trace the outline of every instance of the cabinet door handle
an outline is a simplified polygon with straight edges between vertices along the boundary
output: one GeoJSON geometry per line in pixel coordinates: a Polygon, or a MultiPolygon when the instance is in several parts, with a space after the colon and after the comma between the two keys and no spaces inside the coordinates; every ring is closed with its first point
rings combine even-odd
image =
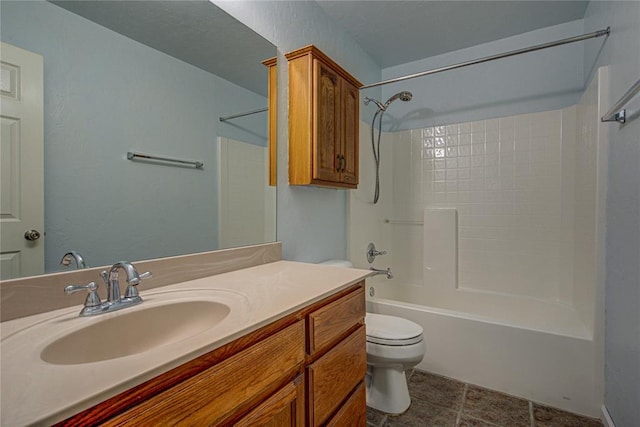
{"type": "Polygon", "coordinates": [[[342,164],[342,156],[339,154],[336,155],[337,159],[337,165],[336,170],[339,174],[341,172],[342,164]]]}
{"type": "Polygon", "coordinates": [[[344,155],[341,155],[341,172],[343,173],[345,172],[346,160],[344,155]]]}

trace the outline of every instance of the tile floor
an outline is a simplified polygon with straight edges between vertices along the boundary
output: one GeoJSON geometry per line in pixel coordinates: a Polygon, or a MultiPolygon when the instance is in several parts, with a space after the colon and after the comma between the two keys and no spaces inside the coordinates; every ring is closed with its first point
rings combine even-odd
{"type": "Polygon", "coordinates": [[[398,416],[387,415],[367,407],[367,426],[372,427],[418,426],[423,427],[602,427],[600,420],[587,418],[473,385],[413,369],[408,375],[408,381],[412,404],[408,411],[398,416]]]}

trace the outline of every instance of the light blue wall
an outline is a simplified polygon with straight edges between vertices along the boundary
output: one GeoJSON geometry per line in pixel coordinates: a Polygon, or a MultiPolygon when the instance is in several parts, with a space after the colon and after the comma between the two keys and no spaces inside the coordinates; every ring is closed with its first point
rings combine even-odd
{"type": "MultiPolygon", "coordinates": [[[[384,129],[399,130],[419,128],[439,124],[455,123],[562,108],[576,103],[583,92],[583,43],[576,43],[426,76],[384,86],[382,90],[383,101],[401,90],[410,90],[414,96],[410,103],[395,102],[385,115],[384,129]]],[[[583,20],[578,20],[436,56],[381,70],[384,80],[420,72],[565,38],[583,33],[583,20]]],[[[437,43],[436,39],[419,42],[437,43]]]]}
{"type": "MultiPolygon", "coordinates": [[[[251,1],[235,2],[213,1],[220,7],[274,44],[278,50],[278,137],[277,237],[283,244],[284,259],[315,262],[330,258],[346,258],[346,191],[307,187],[292,187],[288,185],[288,76],[285,53],[309,44],[314,44],[363,83],[379,81],[380,69],[368,55],[312,1],[251,1]]],[[[362,117],[371,117],[364,110],[362,117]]]]}
{"type": "MultiPolygon", "coordinates": [[[[634,117],[626,125],[608,124],[610,140],[609,151],[609,170],[607,198],[607,223],[605,309],[605,404],[616,426],[640,426],[640,113],[640,95],[629,105],[629,111],[635,111],[634,117]]],[[[585,30],[590,31],[611,25],[611,35],[603,46],[592,41],[586,42],[585,59],[585,82],[591,79],[594,70],[601,66],[610,65],[610,90],[611,98],[606,104],[611,105],[621,97],[640,76],[640,1],[591,1],[585,16],[585,30]]]]}
{"type": "MultiPolygon", "coordinates": [[[[591,1],[584,20],[553,27],[383,70],[384,79],[601,29],[611,25],[613,34],[607,39],[601,38],[518,57],[389,86],[382,91],[367,91],[362,94],[383,100],[400,90],[414,91],[414,100],[409,104],[394,104],[386,128],[397,129],[415,128],[436,123],[447,123],[559,108],[574,104],[597,67],[611,64],[611,94],[616,100],[640,75],[640,2],[591,1]]],[[[640,425],[640,255],[640,120],[636,119],[625,126],[611,124],[611,143],[607,213],[606,359],[606,405],[618,427],[640,425]]],[[[281,67],[279,73],[279,138],[278,238],[283,241],[286,259],[313,260],[344,255],[344,193],[339,191],[287,187],[287,101],[287,72],[281,67]]],[[[315,43],[365,83],[377,81],[377,67],[362,50],[330,22],[312,2],[215,2],[278,46],[280,64],[286,64],[283,53],[309,43],[315,43]]],[[[370,109],[363,109],[363,119],[370,120],[370,109]]]]}
{"type": "Polygon", "coordinates": [[[58,262],[65,251],[72,249],[82,252],[90,265],[110,264],[122,258],[134,260],[215,249],[217,244],[216,136],[221,135],[261,145],[266,143],[266,113],[232,125],[220,124],[218,117],[267,106],[266,98],[238,87],[227,81],[124,37],[49,3],[37,1],[17,2],[3,1],[1,5],[1,37],[4,42],[44,55],[45,215],[45,255],[47,272],[58,269],[58,262]],[[126,160],[126,152],[131,150],[172,157],[204,161],[205,169],[199,170],[136,163],[126,160]]]}

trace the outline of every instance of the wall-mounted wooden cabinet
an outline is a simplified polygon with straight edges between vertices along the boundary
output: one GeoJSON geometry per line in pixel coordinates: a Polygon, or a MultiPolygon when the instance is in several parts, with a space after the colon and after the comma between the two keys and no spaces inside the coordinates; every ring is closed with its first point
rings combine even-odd
{"type": "Polygon", "coordinates": [[[347,188],[357,188],[358,179],[359,95],[358,89],[362,84],[312,44],[285,55],[289,62],[289,185],[312,185],[347,188]]]}
{"type": "Polygon", "coordinates": [[[277,58],[275,57],[261,62],[268,67],[268,137],[269,159],[269,186],[277,186],[277,58]]]}

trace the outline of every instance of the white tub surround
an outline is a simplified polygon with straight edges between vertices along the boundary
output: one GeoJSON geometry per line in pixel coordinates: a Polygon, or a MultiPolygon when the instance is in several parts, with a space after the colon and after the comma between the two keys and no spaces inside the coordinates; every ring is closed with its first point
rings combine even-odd
{"type": "MultiPolygon", "coordinates": [[[[371,146],[361,141],[361,187],[349,195],[349,257],[356,267],[367,268],[366,248],[369,241],[388,254],[375,259],[374,268],[391,268],[394,278],[373,277],[367,284],[376,290],[367,310],[409,319],[423,326],[427,352],[418,368],[588,416],[600,417],[603,398],[603,346],[605,207],[607,180],[608,133],[599,119],[608,107],[608,70],[600,69],[577,105],[558,110],[442,125],[382,135],[381,194],[379,204],[371,205],[371,146]]],[[[360,134],[371,135],[365,128],[360,134]]]]}
{"type": "Polygon", "coordinates": [[[277,261],[262,265],[175,284],[147,291],[141,287],[140,292],[145,303],[124,310],[140,310],[155,304],[160,294],[170,292],[196,294],[201,293],[203,300],[207,298],[207,290],[226,293],[225,301],[232,308],[228,320],[211,329],[185,339],[134,355],[92,363],[69,365],[53,365],[40,360],[40,352],[45,346],[76,327],[104,320],[104,316],[117,316],[119,312],[84,318],[78,317],[81,305],[2,322],[2,340],[0,344],[2,376],[1,390],[2,396],[1,425],[50,424],[55,423],[225,344],[368,277],[371,272],[364,270],[339,268],[285,261],[277,261]],[[53,324],[42,326],[54,319],[53,324]]]}

